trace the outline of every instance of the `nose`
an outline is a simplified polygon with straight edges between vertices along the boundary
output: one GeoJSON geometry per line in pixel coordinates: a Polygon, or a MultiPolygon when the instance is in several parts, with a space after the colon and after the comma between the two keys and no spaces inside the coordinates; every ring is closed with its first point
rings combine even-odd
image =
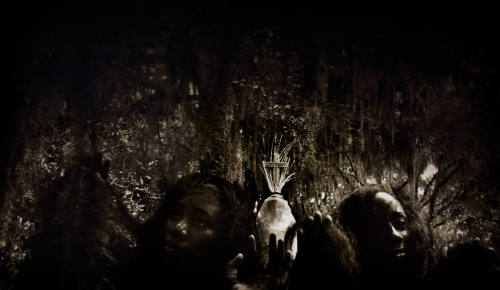
{"type": "Polygon", "coordinates": [[[182,219],[178,221],[174,227],[174,230],[175,234],[181,237],[186,237],[188,234],[188,224],[186,220],[184,219],[182,219]]]}
{"type": "Polygon", "coordinates": [[[398,242],[403,240],[404,239],[402,233],[396,229],[393,225],[390,225],[391,231],[391,236],[394,240],[398,241],[398,242]]]}

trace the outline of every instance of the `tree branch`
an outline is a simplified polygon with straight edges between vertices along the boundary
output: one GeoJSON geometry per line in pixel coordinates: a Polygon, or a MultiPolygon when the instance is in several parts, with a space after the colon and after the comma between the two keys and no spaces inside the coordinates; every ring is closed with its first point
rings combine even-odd
{"type": "Polygon", "coordinates": [[[433,191],[429,199],[429,205],[430,203],[429,212],[429,218],[431,222],[435,217],[434,211],[437,198],[441,188],[450,181],[453,176],[466,164],[466,162],[462,160],[452,171],[449,175],[444,178],[436,187],[433,191]]]}
{"type": "Polygon", "coordinates": [[[450,207],[452,204],[461,199],[469,192],[471,191],[474,185],[478,185],[475,183],[473,185],[469,185],[464,188],[454,195],[454,197],[452,198],[444,205],[442,207],[436,211],[436,215],[440,215],[443,211],[450,207]]]}
{"type": "MultiPolygon", "coordinates": [[[[465,161],[462,160],[456,168],[439,183],[438,183],[436,187],[433,191],[430,196],[426,201],[422,203],[422,207],[427,205],[428,204],[432,201],[436,199],[439,192],[440,188],[444,186],[458,171],[460,169],[466,164],[465,161]]],[[[453,162],[445,168],[443,172],[445,172],[452,166],[458,162],[459,161],[454,161],[456,162],[453,162]]],[[[439,173],[435,174],[439,176],[439,173]]]]}
{"type": "Polygon", "coordinates": [[[429,199],[427,199],[424,203],[425,197],[427,197],[429,190],[431,186],[435,181],[438,176],[439,176],[439,172],[436,172],[431,179],[426,185],[422,198],[420,202],[422,206],[424,206],[428,203],[429,199]]]}
{"type": "Polygon", "coordinates": [[[340,174],[343,179],[349,184],[350,184],[350,180],[345,176],[342,170],[339,166],[336,166],[336,167],[340,174]]]}
{"type": "Polygon", "coordinates": [[[447,219],[443,219],[442,221],[434,225],[433,228],[436,228],[441,226],[445,224],[450,220],[447,219]]]}
{"type": "Polygon", "coordinates": [[[393,191],[394,194],[398,194],[408,183],[408,179],[406,179],[402,184],[395,189],[393,191]]]}
{"type": "Polygon", "coordinates": [[[349,159],[349,154],[346,154],[346,156],[349,162],[351,168],[354,174],[353,176],[359,184],[364,185],[364,183],[360,181],[357,171],[354,167],[352,162],[350,158],[349,159]]]}
{"type": "Polygon", "coordinates": [[[426,205],[430,202],[431,197],[424,201],[424,199],[428,194],[431,186],[437,179],[439,177],[445,172],[449,170],[452,166],[458,162],[459,161],[454,161],[447,165],[442,171],[440,170],[435,174],[433,176],[431,180],[426,186],[422,199],[421,205],[422,207],[426,205]]]}

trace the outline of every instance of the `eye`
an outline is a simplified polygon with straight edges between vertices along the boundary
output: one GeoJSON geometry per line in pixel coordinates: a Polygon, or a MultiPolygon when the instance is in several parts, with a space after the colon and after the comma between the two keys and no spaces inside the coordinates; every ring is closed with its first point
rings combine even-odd
{"type": "Polygon", "coordinates": [[[407,226],[407,221],[405,217],[401,215],[397,215],[392,218],[391,217],[391,222],[395,229],[400,230],[405,230],[407,226]]]}
{"type": "Polygon", "coordinates": [[[197,226],[202,227],[210,227],[213,225],[211,217],[210,217],[206,214],[200,211],[198,211],[194,214],[193,219],[194,222],[197,226]]]}
{"type": "Polygon", "coordinates": [[[194,220],[196,225],[202,227],[209,227],[211,225],[209,221],[206,217],[200,216],[196,216],[194,220]]]}
{"type": "Polygon", "coordinates": [[[202,227],[207,226],[207,223],[201,219],[197,219],[196,222],[197,225],[202,227]]]}

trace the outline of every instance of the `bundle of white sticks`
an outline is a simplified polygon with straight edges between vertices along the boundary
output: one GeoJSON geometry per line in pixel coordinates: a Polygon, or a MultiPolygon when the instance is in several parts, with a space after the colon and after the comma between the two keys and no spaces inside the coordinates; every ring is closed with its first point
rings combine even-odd
{"type": "Polygon", "coordinates": [[[290,181],[295,173],[289,173],[290,163],[290,158],[288,154],[292,146],[293,142],[288,144],[279,153],[279,148],[281,144],[281,136],[278,141],[276,134],[273,140],[271,146],[269,154],[269,160],[265,161],[262,161],[261,169],[266,179],[269,189],[273,193],[281,193],[282,190],[285,184],[290,181]]]}

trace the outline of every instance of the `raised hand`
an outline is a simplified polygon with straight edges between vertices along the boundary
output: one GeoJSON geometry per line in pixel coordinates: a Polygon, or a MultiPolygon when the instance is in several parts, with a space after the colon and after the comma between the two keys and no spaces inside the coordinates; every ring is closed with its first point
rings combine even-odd
{"type": "Polygon", "coordinates": [[[316,212],[313,217],[309,217],[300,224],[298,235],[298,253],[294,263],[294,267],[290,279],[290,289],[317,289],[324,287],[322,285],[330,283],[334,280],[339,289],[352,289],[354,286],[353,282],[355,269],[355,265],[353,251],[350,243],[346,236],[334,222],[330,215],[323,216],[320,212],[316,212]]]}
{"type": "Polygon", "coordinates": [[[263,271],[263,268],[258,261],[256,244],[255,237],[251,234],[248,238],[248,243],[244,253],[240,253],[236,255],[233,259],[228,262],[227,266],[226,277],[232,282],[236,285],[239,284],[244,284],[240,281],[250,281],[254,280],[256,274],[263,271]]]}
{"type": "Polygon", "coordinates": [[[308,217],[303,223],[299,230],[298,235],[298,240],[301,253],[302,252],[306,252],[317,249],[320,245],[326,242],[325,241],[335,228],[334,227],[333,221],[330,215],[322,216],[321,212],[316,212],[314,217],[308,217]]]}
{"type": "Polygon", "coordinates": [[[276,290],[287,289],[288,281],[288,273],[291,268],[293,261],[293,255],[291,251],[285,247],[286,243],[282,240],[276,241],[276,235],[272,234],[269,237],[269,261],[266,268],[259,262],[256,244],[254,235],[250,235],[248,239],[249,243],[246,256],[240,253],[235,258],[228,262],[226,276],[233,284],[233,290],[246,290],[250,289],[255,290],[274,289],[276,290]]]}

